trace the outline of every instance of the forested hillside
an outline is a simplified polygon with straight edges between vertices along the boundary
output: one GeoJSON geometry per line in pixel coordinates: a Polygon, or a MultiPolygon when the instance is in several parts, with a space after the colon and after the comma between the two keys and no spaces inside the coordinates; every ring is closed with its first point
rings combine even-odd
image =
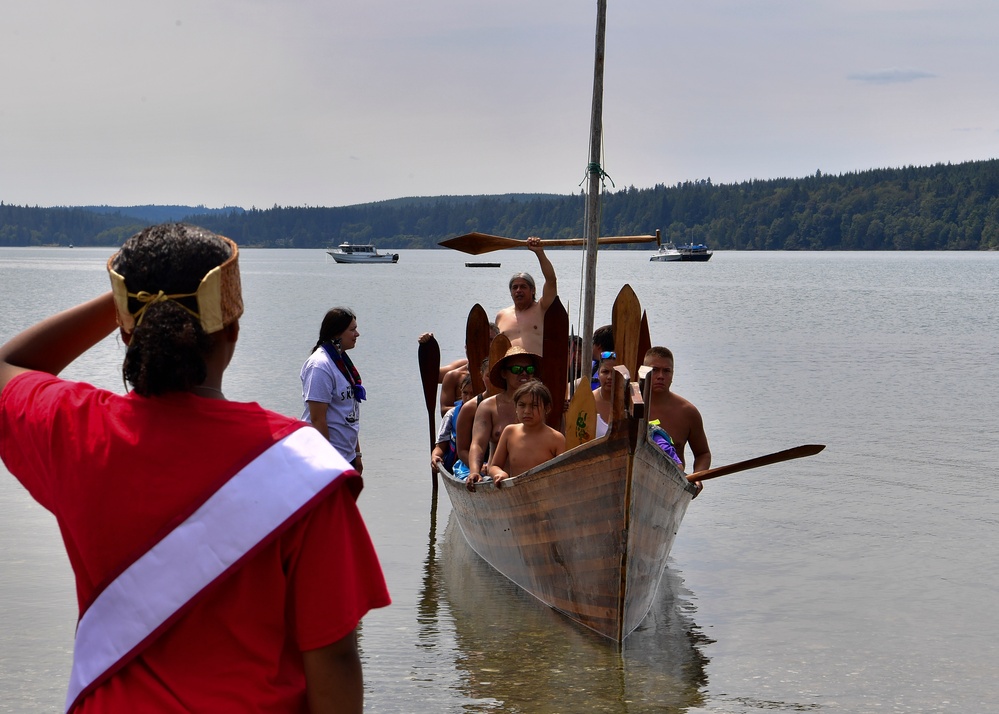
{"type": "MultiPolygon", "coordinates": [[[[714,185],[710,180],[608,192],[603,202],[602,235],[634,235],[662,230],[664,237],[677,242],[702,242],[716,249],[763,250],[958,250],[999,249],[999,159],[961,164],[874,170],[834,176],[818,173],[808,178],[752,181],[730,185],[714,185]]],[[[288,207],[196,213],[185,219],[229,236],[241,244],[265,247],[320,248],[344,242],[370,242],[382,248],[428,248],[445,238],[472,231],[522,238],[531,235],[552,238],[582,236],[584,201],[583,196],[513,195],[505,196],[414,198],[335,208],[288,207]]],[[[144,223],[123,208],[99,213],[78,208],[50,209],[0,205],[0,245],[116,244],[144,223]]]]}

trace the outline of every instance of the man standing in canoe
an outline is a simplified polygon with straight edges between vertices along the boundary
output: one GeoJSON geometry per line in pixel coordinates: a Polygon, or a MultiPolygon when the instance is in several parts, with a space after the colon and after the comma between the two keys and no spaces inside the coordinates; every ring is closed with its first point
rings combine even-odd
{"type": "Polygon", "coordinates": [[[522,347],[527,351],[542,356],[544,321],[545,313],[557,298],[557,278],[552,264],[545,254],[539,237],[529,237],[526,244],[537,256],[545,280],[541,300],[537,299],[535,281],[531,275],[523,272],[515,274],[510,280],[509,287],[513,305],[502,310],[497,314],[495,322],[500,332],[509,338],[511,345],[522,347]]]}
{"type": "MultiPolygon", "coordinates": [[[[655,346],[648,350],[644,358],[644,366],[651,368],[648,378],[652,380],[651,394],[648,407],[648,417],[650,421],[658,420],[660,425],[670,436],[677,454],[685,466],[685,451],[688,444],[693,455],[692,472],[709,469],[711,464],[711,454],[700,413],[691,402],[671,391],[674,372],[674,360],[672,352],[665,347],[655,346]]],[[[694,482],[699,492],[702,487],[701,482],[694,482]]]]}

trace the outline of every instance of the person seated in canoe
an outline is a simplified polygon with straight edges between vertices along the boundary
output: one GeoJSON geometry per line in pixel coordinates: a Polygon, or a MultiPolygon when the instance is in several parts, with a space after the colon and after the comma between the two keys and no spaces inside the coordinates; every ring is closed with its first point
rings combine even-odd
{"type": "Polygon", "coordinates": [[[519,475],[565,452],[565,435],[546,424],[546,417],[552,406],[551,392],[539,381],[533,380],[519,386],[513,396],[518,423],[510,424],[504,428],[487,472],[497,484],[512,475],[519,475]]]}
{"type": "Polygon", "coordinates": [[[594,330],[592,338],[591,388],[594,390],[600,388],[600,382],[598,374],[599,366],[604,354],[611,354],[615,351],[613,330],[612,325],[605,325],[594,330]]]}
{"type": "Polygon", "coordinates": [[[455,426],[457,418],[464,404],[474,399],[474,395],[470,375],[466,374],[460,383],[460,397],[450,409],[444,415],[431,456],[432,466],[435,470],[441,466],[449,470],[453,469],[457,459],[456,434],[455,426]]]}
{"type": "Polygon", "coordinates": [[[598,363],[598,372],[599,386],[593,392],[596,414],[595,437],[599,438],[607,432],[611,418],[612,395],[614,368],[617,363],[617,354],[612,352],[601,352],[601,357],[598,363]]]}
{"type": "MultiPolygon", "coordinates": [[[[650,368],[647,379],[651,379],[651,393],[647,410],[650,424],[657,422],[668,434],[681,461],[681,465],[685,466],[685,452],[688,444],[693,456],[692,473],[710,468],[711,454],[700,413],[693,404],[671,390],[674,373],[674,355],[667,347],[655,346],[647,351],[642,364],[650,368]]],[[[694,483],[699,493],[703,486],[699,481],[694,483]]]]}
{"type": "Polygon", "coordinates": [[[456,454],[457,458],[451,473],[457,478],[466,479],[470,471],[468,465],[474,419],[479,404],[487,398],[493,390],[489,378],[489,358],[485,357],[480,364],[480,370],[484,385],[484,390],[473,398],[464,403],[454,420],[456,454]]]}
{"type": "Polygon", "coordinates": [[[487,461],[488,454],[494,452],[504,428],[516,422],[517,418],[513,395],[521,385],[534,379],[540,367],[540,356],[519,346],[511,346],[505,335],[501,333],[493,342],[491,349],[489,379],[494,388],[500,388],[500,392],[483,400],[476,409],[472,429],[472,437],[469,449],[469,483],[475,483],[481,480],[487,461]]]}
{"type": "Polygon", "coordinates": [[[541,356],[543,345],[544,314],[557,298],[557,280],[555,271],[550,261],[545,254],[539,238],[533,237],[527,239],[527,245],[537,256],[545,281],[541,298],[537,299],[535,281],[531,275],[523,272],[514,274],[509,281],[509,289],[514,304],[502,310],[497,314],[495,322],[500,332],[509,338],[511,345],[522,347],[527,351],[541,356]]]}

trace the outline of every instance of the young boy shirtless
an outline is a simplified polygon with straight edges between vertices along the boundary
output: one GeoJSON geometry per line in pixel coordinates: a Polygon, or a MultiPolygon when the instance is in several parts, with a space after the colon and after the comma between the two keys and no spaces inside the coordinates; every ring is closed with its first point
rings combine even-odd
{"type": "Polygon", "coordinates": [[[565,435],[546,425],[546,416],[551,408],[552,399],[549,390],[539,381],[533,380],[519,387],[513,396],[518,423],[508,425],[503,429],[493,458],[487,471],[496,484],[512,475],[519,475],[565,451],[565,435]]]}

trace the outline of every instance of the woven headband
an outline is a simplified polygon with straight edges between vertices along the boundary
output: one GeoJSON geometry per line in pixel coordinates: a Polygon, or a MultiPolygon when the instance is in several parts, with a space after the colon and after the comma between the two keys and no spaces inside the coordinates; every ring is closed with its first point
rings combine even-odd
{"type": "Polygon", "coordinates": [[[141,291],[134,293],[128,291],[124,277],[115,271],[112,265],[118,253],[109,258],[107,268],[110,276],[117,321],[120,327],[127,333],[131,333],[141,322],[147,309],[151,305],[169,300],[177,301],[182,298],[195,296],[198,308],[196,312],[178,302],[177,304],[197,319],[207,334],[217,332],[240,317],[243,311],[240,276],[238,264],[238,247],[235,242],[223,236],[218,236],[231,248],[231,255],[224,263],[210,270],[204,277],[194,293],[176,294],[165,294],[162,290],[156,293],[141,291]],[[129,297],[141,302],[141,306],[135,313],[129,312],[129,297]]]}

